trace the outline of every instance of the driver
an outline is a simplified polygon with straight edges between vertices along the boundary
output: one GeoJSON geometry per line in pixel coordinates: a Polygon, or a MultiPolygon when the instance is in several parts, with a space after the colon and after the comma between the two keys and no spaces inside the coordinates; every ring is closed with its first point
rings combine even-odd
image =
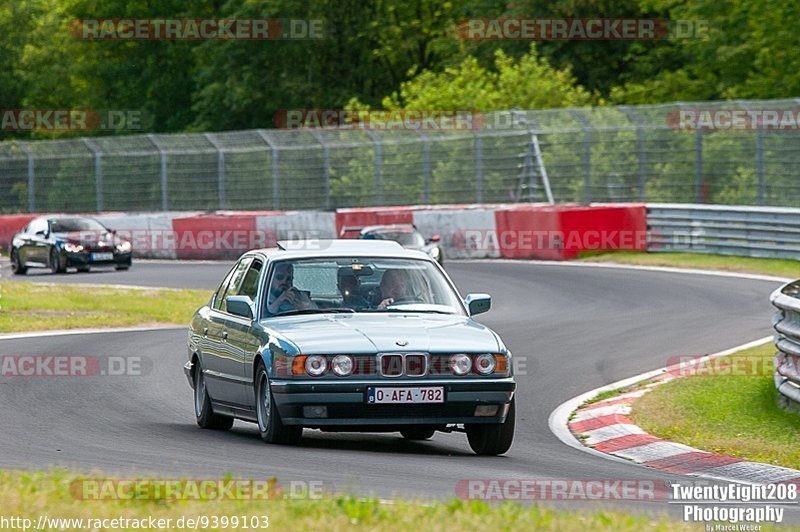
{"type": "Polygon", "coordinates": [[[378,304],[377,308],[382,310],[398,301],[413,297],[407,272],[401,269],[388,269],[383,275],[380,284],[382,301],[378,304]]]}
{"type": "Polygon", "coordinates": [[[315,309],[319,307],[312,301],[306,292],[298,290],[293,284],[293,267],[291,263],[278,263],[275,267],[273,272],[269,290],[267,309],[269,313],[274,315],[289,311],[296,310],[315,309]]]}

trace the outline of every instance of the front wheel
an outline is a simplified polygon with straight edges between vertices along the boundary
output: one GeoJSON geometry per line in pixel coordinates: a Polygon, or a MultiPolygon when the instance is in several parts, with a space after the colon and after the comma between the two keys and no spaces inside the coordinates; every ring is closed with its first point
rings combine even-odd
{"type": "Polygon", "coordinates": [[[49,259],[49,264],[50,270],[52,274],[57,274],[66,272],[66,265],[64,259],[63,261],[61,255],[56,247],[52,247],[50,252],[49,259]]]}
{"type": "Polygon", "coordinates": [[[257,368],[255,382],[256,409],[259,432],[263,441],[267,443],[295,445],[301,441],[303,427],[291,426],[285,426],[282,422],[272,394],[266,369],[262,362],[257,368]]]}
{"type": "Polygon", "coordinates": [[[194,394],[195,412],[197,424],[203,429],[220,430],[229,430],[233,425],[234,419],[230,417],[218,415],[214,413],[206,387],[205,377],[198,361],[194,373],[194,394]]]}
{"type": "Polygon", "coordinates": [[[22,264],[17,251],[13,250],[12,249],[10,258],[12,271],[16,275],[25,275],[27,272],[27,267],[24,267],[22,264]]]}
{"type": "Polygon", "coordinates": [[[504,454],[509,450],[513,442],[515,427],[515,400],[512,399],[506,419],[503,423],[497,424],[483,424],[469,425],[465,426],[470,447],[478,455],[492,456],[504,454]]]}

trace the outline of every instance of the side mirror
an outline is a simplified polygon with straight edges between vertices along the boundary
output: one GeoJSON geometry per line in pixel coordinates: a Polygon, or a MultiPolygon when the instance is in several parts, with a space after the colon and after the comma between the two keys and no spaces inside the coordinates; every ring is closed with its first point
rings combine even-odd
{"type": "Polygon", "coordinates": [[[231,314],[253,320],[253,316],[251,304],[251,299],[247,296],[230,296],[225,298],[227,311],[231,314]]]}
{"type": "Polygon", "coordinates": [[[441,238],[440,235],[436,234],[437,235],[433,235],[428,241],[430,243],[435,243],[440,242],[441,238]]]}
{"type": "Polygon", "coordinates": [[[475,293],[466,295],[465,302],[468,307],[470,315],[471,316],[487,312],[491,307],[491,297],[489,294],[481,293],[475,293]]]}

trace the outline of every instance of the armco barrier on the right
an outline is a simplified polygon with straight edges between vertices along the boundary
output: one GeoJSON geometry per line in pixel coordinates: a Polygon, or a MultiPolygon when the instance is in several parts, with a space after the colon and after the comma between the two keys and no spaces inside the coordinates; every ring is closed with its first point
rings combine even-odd
{"type": "Polygon", "coordinates": [[[775,356],[775,385],[784,406],[800,407],[800,341],[800,281],[795,281],[785,285],[772,293],[770,299],[773,305],[778,309],[773,318],[773,325],[776,333],[775,338],[775,344],[778,350],[775,356]]]}

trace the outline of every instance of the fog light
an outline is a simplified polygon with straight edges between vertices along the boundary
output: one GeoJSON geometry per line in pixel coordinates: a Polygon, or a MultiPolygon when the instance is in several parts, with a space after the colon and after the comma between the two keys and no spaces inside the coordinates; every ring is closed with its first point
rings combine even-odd
{"type": "Polygon", "coordinates": [[[303,418],[328,418],[327,410],[327,406],[304,406],[303,409],[303,418]]]}
{"type": "Polygon", "coordinates": [[[474,415],[477,417],[483,417],[496,416],[498,409],[498,405],[481,405],[476,407],[474,415]]]}

